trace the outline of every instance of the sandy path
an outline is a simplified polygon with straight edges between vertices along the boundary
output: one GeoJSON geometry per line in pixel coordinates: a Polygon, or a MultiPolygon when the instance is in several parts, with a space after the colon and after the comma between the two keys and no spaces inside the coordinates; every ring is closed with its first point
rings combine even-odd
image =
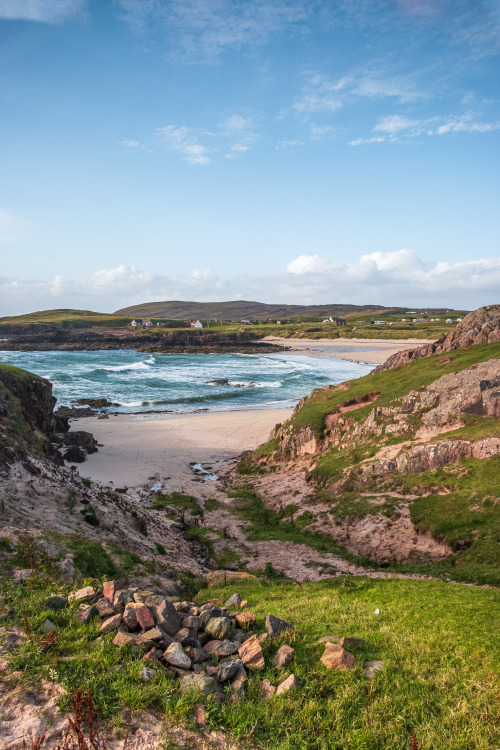
{"type": "Polygon", "coordinates": [[[394,340],[390,339],[293,339],[268,336],[264,340],[279,346],[287,347],[290,351],[315,356],[325,357],[374,364],[382,364],[388,357],[397,352],[432,342],[431,340],[417,339],[394,340]],[[372,351],[349,351],[351,348],[369,347],[372,351]],[[312,347],[321,347],[326,350],[331,349],[331,351],[319,351],[312,347]],[[334,351],[341,348],[346,351],[334,351]]]}
{"type": "MultiPolygon", "coordinates": [[[[72,425],[73,429],[90,431],[102,446],[97,453],[90,455],[78,468],[80,474],[93,480],[117,486],[137,487],[152,483],[150,478],[158,474],[167,491],[193,491],[193,481],[198,481],[189,466],[192,461],[212,468],[216,474],[222,463],[246,450],[253,449],[267,440],[270,432],[278,422],[284,422],[291,414],[291,408],[282,410],[236,411],[176,417],[148,417],[133,415],[117,415],[103,421],[93,417],[79,420],[72,425]]],[[[204,485],[217,485],[217,482],[203,482],[204,485]]]]}

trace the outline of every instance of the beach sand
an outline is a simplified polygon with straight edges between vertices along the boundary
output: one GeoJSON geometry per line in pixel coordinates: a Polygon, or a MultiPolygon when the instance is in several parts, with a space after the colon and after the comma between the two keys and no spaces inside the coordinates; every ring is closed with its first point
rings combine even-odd
{"type": "MultiPolygon", "coordinates": [[[[146,417],[142,415],[117,415],[105,420],[99,420],[94,417],[81,419],[73,423],[72,429],[90,431],[102,446],[97,453],[88,456],[85,462],[77,466],[81,476],[117,487],[152,487],[156,474],[163,485],[163,491],[193,492],[194,481],[200,482],[190,467],[191,462],[202,464],[203,468],[210,467],[216,475],[224,463],[245,451],[253,449],[267,440],[271,431],[277,423],[282,423],[290,416],[292,409],[237,411],[169,417],[146,417]]],[[[208,480],[205,485],[217,485],[208,480]]]]}
{"type": "Polygon", "coordinates": [[[301,339],[280,338],[273,336],[269,336],[262,340],[276,345],[286,347],[292,352],[306,354],[310,356],[316,356],[340,359],[377,365],[383,363],[388,357],[397,352],[427,344],[433,340],[415,339],[398,340],[394,339],[301,339]],[[349,351],[350,348],[367,347],[372,351],[349,351]],[[319,351],[311,347],[320,347],[327,351],[319,351]],[[334,351],[340,349],[346,351],[334,351]]]}

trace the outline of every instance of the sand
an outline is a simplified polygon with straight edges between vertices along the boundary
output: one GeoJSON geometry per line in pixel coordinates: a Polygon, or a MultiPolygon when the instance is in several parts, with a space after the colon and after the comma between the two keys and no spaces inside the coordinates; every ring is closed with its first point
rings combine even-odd
{"type": "MultiPolygon", "coordinates": [[[[199,481],[190,466],[191,462],[202,464],[204,468],[211,467],[215,475],[230,460],[246,450],[251,450],[267,440],[271,431],[277,423],[282,423],[290,416],[292,409],[239,411],[178,416],[116,415],[102,421],[94,417],[78,420],[72,424],[72,429],[90,431],[101,445],[97,453],[90,455],[84,463],[78,465],[79,473],[84,477],[117,487],[151,487],[157,474],[165,491],[193,491],[193,481],[199,481]]],[[[218,482],[204,482],[208,485],[218,482]]]]}
{"type": "Polygon", "coordinates": [[[397,352],[423,345],[432,342],[432,340],[416,339],[395,340],[389,339],[291,339],[268,336],[264,340],[279,346],[287,347],[290,351],[305,354],[309,356],[316,356],[340,359],[371,364],[382,364],[388,357],[397,352]],[[349,351],[350,348],[369,347],[371,351],[349,351]],[[327,351],[319,351],[310,347],[321,347],[327,351]],[[346,351],[335,351],[335,349],[343,349],[346,351]]]}

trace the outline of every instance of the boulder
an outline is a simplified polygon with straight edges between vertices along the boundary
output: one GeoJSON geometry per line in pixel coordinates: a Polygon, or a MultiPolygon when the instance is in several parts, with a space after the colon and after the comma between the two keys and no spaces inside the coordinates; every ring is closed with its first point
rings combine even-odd
{"type": "Polygon", "coordinates": [[[219,682],[225,682],[230,679],[234,677],[242,666],[242,662],[241,659],[238,659],[234,661],[228,661],[220,664],[217,669],[216,678],[219,682]]]}
{"type": "Polygon", "coordinates": [[[160,660],[163,656],[163,652],[159,649],[155,647],[153,647],[142,657],[142,661],[151,661],[156,662],[160,660]]]}
{"type": "Polygon", "coordinates": [[[68,603],[66,597],[61,596],[57,595],[53,595],[48,598],[46,603],[47,607],[51,609],[56,610],[62,609],[66,607],[68,603]]]}
{"type": "Polygon", "coordinates": [[[127,589],[116,590],[113,600],[113,605],[116,612],[122,612],[127,604],[133,603],[133,596],[131,591],[127,589]]]}
{"type": "Polygon", "coordinates": [[[141,605],[136,611],[137,622],[143,631],[149,630],[155,626],[155,621],[151,612],[149,608],[145,605],[141,605]]]}
{"type": "Polygon", "coordinates": [[[256,617],[252,612],[248,611],[244,611],[237,614],[235,619],[238,626],[242,628],[248,628],[256,622],[256,617]]]}
{"type": "Polygon", "coordinates": [[[41,629],[41,633],[45,634],[51,631],[56,630],[56,627],[54,623],[48,619],[46,619],[42,625],[40,631],[41,629]]]}
{"type": "Polygon", "coordinates": [[[121,622],[122,618],[122,614],[116,614],[107,619],[101,624],[100,629],[100,634],[105,634],[117,630],[121,622]]]}
{"type": "Polygon", "coordinates": [[[90,586],[80,589],[75,592],[71,592],[68,596],[68,601],[71,602],[81,602],[81,603],[89,601],[96,593],[93,587],[90,586]]]}
{"type": "Polygon", "coordinates": [[[203,649],[191,646],[186,646],[185,651],[188,656],[193,664],[198,664],[202,663],[206,661],[210,658],[209,654],[203,649]]]}
{"type": "Polygon", "coordinates": [[[276,690],[276,696],[280,695],[293,689],[297,689],[300,684],[298,679],[293,673],[279,685],[276,690]]]}
{"type": "Polygon", "coordinates": [[[142,668],[140,673],[141,679],[145,681],[149,681],[153,679],[155,675],[155,670],[145,666],[145,667],[142,668]]]}
{"type": "Polygon", "coordinates": [[[179,683],[180,692],[189,692],[194,691],[202,693],[206,697],[207,697],[215,692],[217,688],[217,681],[212,677],[205,676],[200,674],[189,674],[182,677],[179,683]]]}
{"type": "Polygon", "coordinates": [[[237,644],[232,641],[226,639],[220,642],[218,646],[212,651],[212,654],[219,657],[224,657],[229,656],[237,652],[239,648],[237,644]]]}
{"type": "Polygon", "coordinates": [[[286,622],[272,615],[268,615],[265,621],[265,625],[266,631],[269,636],[274,637],[278,636],[288,631],[292,631],[294,630],[293,626],[286,622]]]}
{"type": "MultiPolygon", "coordinates": [[[[131,633],[126,633],[119,630],[113,640],[113,644],[118,647],[131,646],[138,646],[143,648],[147,646],[147,642],[139,636],[131,633]]],[[[148,648],[148,650],[152,647],[152,643],[148,648]]]]}
{"type": "Polygon", "coordinates": [[[180,630],[182,623],[182,619],[171,602],[164,600],[154,609],[156,624],[166,631],[169,635],[173,636],[180,630]]]}
{"type": "Polygon", "coordinates": [[[208,724],[208,718],[207,713],[203,705],[197,703],[194,708],[193,719],[195,725],[198,730],[205,728],[208,724]]]}
{"type": "Polygon", "coordinates": [[[103,584],[103,596],[112,602],[114,601],[115,594],[118,587],[116,581],[105,581],[103,584]]]}
{"type": "Polygon", "coordinates": [[[123,614],[123,622],[130,630],[134,630],[138,625],[137,615],[137,611],[143,604],[133,602],[126,605],[125,606],[123,614]]]}
{"type": "Polygon", "coordinates": [[[238,653],[244,665],[251,670],[257,670],[265,667],[265,662],[261,647],[257,636],[254,635],[243,643],[239,648],[238,653]]]}
{"type": "Polygon", "coordinates": [[[267,699],[271,698],[276,692],[276,687],[274,687],[268,679],[264,679],[260,684],[260,692],[261,696],[267,699]]]}
{"type": "Polygon", "coordinates": [[[375,660],[373,661],[368,661],[364,662],[363,666],[364,674],[367,679],[373,679],[376,671],[382,670],[384,666],[384,661],[375,660]]]}
{"type": "Polygon", "coordinates": [[[85,624],[89,624],[96,614],[96,611],[94,606],[86,604],[80,604],[78,612],[78,619],[81,623],[85,624]]]}
{"type": "Polygon", "coordinates": [[[154,594],[151,590],[147,589],[145,590],[141,590],[133,593],[133,598],[136,603],[140,603],[147,604],[147,601],[146,601],[149,596],[154,595],[154,594]]]}
{"type": "Polygon", "coordinates": [[[182,627],[190,629],[201,629],[201,619],[197,616],[189,615],[184,617],[182,621],[182,627]]]}
{"type": "Polygon", "coordinates": [[[275,668],[282,668],[287,666],[293,661],[295,653],[294,649],[289,646],[285,644],[280,647],[278,651],[272,659],[272,663],[275,668]]]}
{"type": "Polygon", "coordinates": [[[229,608],[240,607],[242,600],[241,596],[237,593],[234,593],[233,595],[228,598],[224,604],[224,607],[229,608]]]}
{"type": "Polygon", "coordinates": [[[95,606],[100,617],[109,617],[114,615],[115,613],[114,607],[109,599],[105,597],[98,600],[95,606]]]}
{"type": "Polygon", "coordinates": [[[216,650],[221,643],[223,641],[216,639],[215,640],[211,640],[204,644],[203,648],[207,654],[212,655],[216,650]]]}
{"type": "Polygon", "coordinates": [[[211,635],[214,639],[218,639],[222,640],[227,636],[231,629],[231,624],[230,620],[226,617],[211,617],[205,626],[205,632],[211,635]]]}
{"type": "Polygon", "coordinates": [[[167,648],[164,654],[164,658],[170,665],[184,669],[190,669],[191,665],[191,661],[184,650],[181,644],[177,642],[174,642],[167,648]]]}
{"type": "Polygon", "coordinates": [[[355,657],[338,644],[326,643],[325,650],[321,657],[321,661],[326,668],[334,670],[349,670],[355,668],[355,657]]]}
{"type": "Polygon", "coordinates": [[[159,627],[155,627],[146,631],[141,634],[144,639],[154,641],[162,641],[164,634],[159,627]]]}

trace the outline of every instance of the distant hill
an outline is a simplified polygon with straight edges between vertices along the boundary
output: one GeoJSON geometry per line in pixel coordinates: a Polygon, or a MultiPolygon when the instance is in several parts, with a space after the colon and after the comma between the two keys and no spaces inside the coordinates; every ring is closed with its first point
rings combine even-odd
{"type": "Polygon", "coordinates": [[[344,317],[348,315],[375,312],[379,314],[386,312],[405,312],[410,308],[393,308],[376,305],[358,305],[342,304],[306,305],[266,304],[252,301],[237,300],[224,302],[210,302],[204,303],[188,301],[163,301],[140,304],[118,310],[113,314],[143,318],[194,319],[241,320],[248,319],[259,320],[301,317],[321,317],[330,316],[344,317]]]}

